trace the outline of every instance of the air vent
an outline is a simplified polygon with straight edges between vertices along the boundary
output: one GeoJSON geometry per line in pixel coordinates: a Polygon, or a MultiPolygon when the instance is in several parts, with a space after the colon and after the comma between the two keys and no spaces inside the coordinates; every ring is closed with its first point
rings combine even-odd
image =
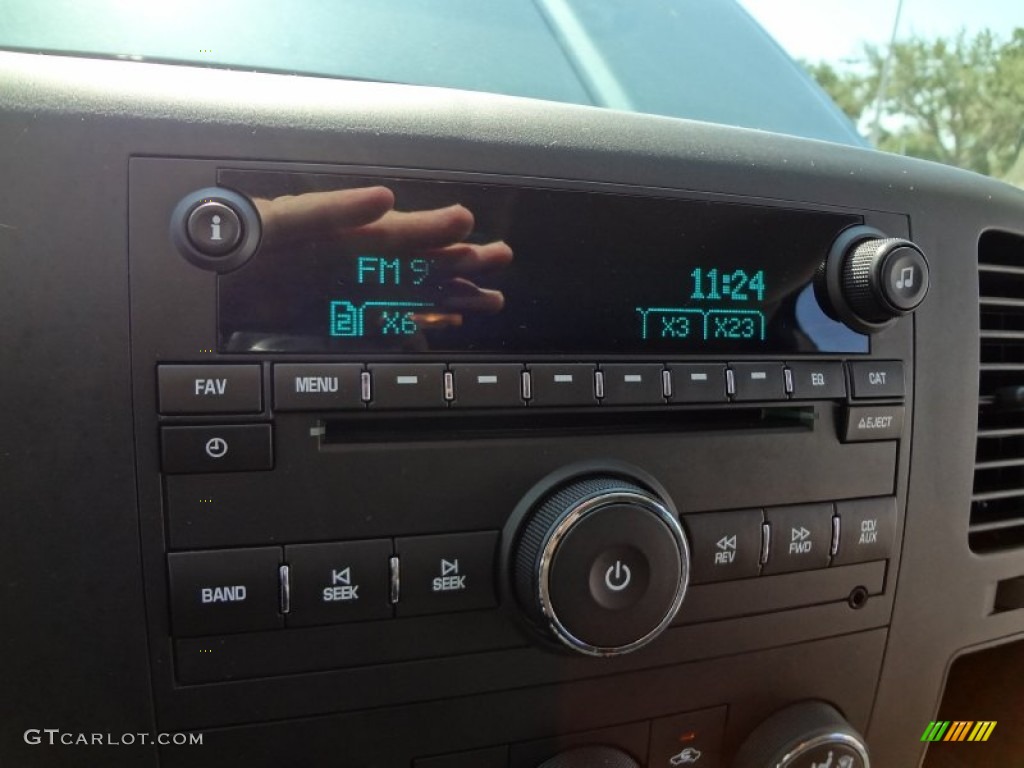
{"type": "Polygon", "coordinates": [[[969,539],[972,550],[982,552],[1024,546],[1024,238],[999,232],[988,232],[979,241],[980,363],[978,429],[969,539]]]}

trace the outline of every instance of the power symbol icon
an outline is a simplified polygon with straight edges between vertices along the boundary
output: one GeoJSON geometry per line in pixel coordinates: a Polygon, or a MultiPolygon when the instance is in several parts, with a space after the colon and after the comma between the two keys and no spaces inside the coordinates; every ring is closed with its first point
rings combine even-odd
{"type": "Polygon", "coordinates": [[[607,569],[604,580],[608,589],[617,592],[621,591],[627,588],[631,581],[631,569],[620,560],[616,560],[615,564],[607,569]]]}

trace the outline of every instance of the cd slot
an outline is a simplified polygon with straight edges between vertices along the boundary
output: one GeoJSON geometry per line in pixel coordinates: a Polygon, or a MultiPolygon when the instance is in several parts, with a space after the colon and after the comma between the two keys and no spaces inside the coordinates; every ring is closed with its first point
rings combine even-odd
{"type": "Polygon", "coordinates": [[[701,409],[641,410],[613,409],[569,411],[501,411],[470,413],[363,414],[325,419],[321,422],[321,448],[333,445],[456,440],[490,440],[541,436],[545,437],[696,432],[701,431],[802,431],[813,430],[817,415],[814,405],[795,406],[743,407],[731,406],[701,409]]]}

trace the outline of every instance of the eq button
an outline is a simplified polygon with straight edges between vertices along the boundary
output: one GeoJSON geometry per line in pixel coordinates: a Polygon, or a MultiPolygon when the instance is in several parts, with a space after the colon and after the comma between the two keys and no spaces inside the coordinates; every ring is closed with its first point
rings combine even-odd
{"type": "Polygon", "coordinates": [[[800,362],[787,365],[791,371],[793,388],[792,397],[796,400],[829,399],[844,399],[846,395],[846,386],[842,363],[834,362],[800,362]]]}

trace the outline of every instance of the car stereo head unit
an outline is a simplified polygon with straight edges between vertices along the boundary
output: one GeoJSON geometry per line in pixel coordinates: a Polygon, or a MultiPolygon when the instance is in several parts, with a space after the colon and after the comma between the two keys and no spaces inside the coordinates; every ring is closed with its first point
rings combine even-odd
{"type": "Polygon", "coordinates": [[[397,178],[224,171],[219,183],[251,198],[259,216],[263,242],[250,259],[218,278],[218,348],[224,352],[274,351],[314,353],[642,356],[691,354],[744,355],[869,352],[868,338],[827,317],[816,299],[812,284],[820,263],[841,231],[862,222],[860,217],[844,213],[645,196],[397,178]]]}

